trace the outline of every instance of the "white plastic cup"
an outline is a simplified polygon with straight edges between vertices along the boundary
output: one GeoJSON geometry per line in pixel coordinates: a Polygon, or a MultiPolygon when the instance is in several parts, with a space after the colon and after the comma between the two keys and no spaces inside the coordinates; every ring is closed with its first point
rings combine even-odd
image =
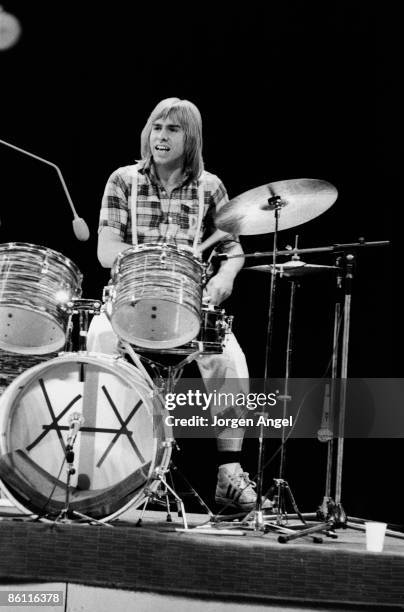
{"type": "Polygon", "coordinates": [[[365,522],[366,532],[366,550],[373,552],[381,552],[383,548],[385,533],[387,525],[386,523],[378,522],[365,522]]]}

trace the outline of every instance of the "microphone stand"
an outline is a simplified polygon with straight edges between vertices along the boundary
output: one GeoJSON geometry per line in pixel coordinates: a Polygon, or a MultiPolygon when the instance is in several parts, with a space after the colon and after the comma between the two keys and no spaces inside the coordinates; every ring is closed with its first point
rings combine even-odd
{"type": "Polygon", "coordinates": [[[56,171],[60,180],[67,199],[73,214],[73,230],[77,239],[81,241],[87,241],[89,238],[89,230],[86,222],[78,216],[71,197],[61,171],[57,165],[45,159],[1,139],[0,138],[0,143],[10,148],[26,155],[32,158],[42,162],[54,168],[56,171]]]}
{"type": "Polygon", "coordinates": [[[327,455],[326,472],[325,491],[322,503],[317,512],[317,515],[325,520],[328,514],[328,509],[329,505],[332,501],[331,491],[333,470],[334,446],[333,424],[334,416],[334,407],[336,399],[336,382],[338,374],[338,359],[340,344],[340,336],[339,331],[342,305],[340,297],[342,287],[341,258],[339,255],[335,261],[338,270],[337,277],[337,289],[338,293],[334,308],[334,320],[331,368],[331,381],[329,393],[329,401],[327,419],[328,426],[323,433],[324,439],[327,443],[327,455]]]}
{"type": "Polygon", "coordinates": [[[70,484],[72,475],[74,475],[76,471],[74,465],[74,461],[75,457],[73,448],[77,433],[74,435],[68,437],[67,443],[65,449],[65,458],[67,465],[67,471],[66,490],[65,503],[64,507],[56,518],[54,522],[72,523],[74,518],[80,518],[91,524],[94,523],[108,527],[113,527],[112,525],[105,523],[94,518],[74,510],[70,509],[70,501],[71,497],[70,492],[70,484]]]}

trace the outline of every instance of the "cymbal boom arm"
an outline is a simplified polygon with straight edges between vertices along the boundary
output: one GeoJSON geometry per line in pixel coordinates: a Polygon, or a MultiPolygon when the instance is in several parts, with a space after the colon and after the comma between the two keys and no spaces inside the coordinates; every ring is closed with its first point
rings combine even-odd
{"type": "MultiPolygon", "coordinates": [[[[375,241],[367,242],[361,237],[358,242],[350,243],[343,243],[341,244],[337,243],[330,246],[297,249],[297,248],[282,250],[278,250],[276,254],[277,257],[282,256],[290,256],[304,254],[329,252],[333,252],[335,253],[349,251],[356,248],[383,246],[389,246],[391,241],[375,241]]],[[[238,257],[250,258],[269,257],[274,256],[273,251],[271,252],[259,252],[229,255],[223,254],[215,256],[218,260],[225,259],[230,259],[238,257]]]]}

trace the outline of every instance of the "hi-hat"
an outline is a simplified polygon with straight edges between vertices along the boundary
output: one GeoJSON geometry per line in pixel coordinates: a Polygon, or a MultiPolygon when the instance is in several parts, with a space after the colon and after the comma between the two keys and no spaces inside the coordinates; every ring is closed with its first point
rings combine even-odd
{"type": "Polygon", "coordinates": [[[247,271],[255,271],[267,273],[273,273],[275,269],[281,277],[284,276],[289,278],[300,277],[325,272],[335,271],[339,269],[337,266],[332,266],[309,264],[299,260],[294,260],[274,265],[273,264],[267,265],[261,265],[244,268],[247,271]]]}
{"type": "Polygon", "coordinates": [[[326,181],[314,179],[293,179],[273,182],[250,190],[234,198],[221,207],[216,214],[215,223],[216,227],[223,231],[235,234],[247,235],[262,234],[275,232],[275,223],[274,200],[275,196],[280,196],[280,205],[278,229],[283,230],[300,225],[320,215],[333,205],[337,198],[338,192],[334,186],[326,181]]]}

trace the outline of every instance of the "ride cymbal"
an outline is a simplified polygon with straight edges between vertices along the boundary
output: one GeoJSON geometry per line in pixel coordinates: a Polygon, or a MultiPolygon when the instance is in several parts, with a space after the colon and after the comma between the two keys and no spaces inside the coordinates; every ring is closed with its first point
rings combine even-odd
{"type": "Polygon", "coordinates": [[[221,207],[218,211],[215,218],[215,224],[218,229],[234,234],[249,235],[270,233],[275,231],[275,201],[278,196],[280,205],[278,230],[282,230],[297,226],[309,221],[320,215],[333,205],[338,195],[337,189],[327,181],[314,179],[292,179],[270,183],[250,190],[234,198],[221,207]]]}

